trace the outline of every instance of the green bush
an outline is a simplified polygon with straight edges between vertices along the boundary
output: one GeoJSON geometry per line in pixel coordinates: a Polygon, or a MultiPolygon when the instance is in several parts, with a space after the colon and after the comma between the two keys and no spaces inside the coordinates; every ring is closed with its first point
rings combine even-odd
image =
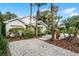
{"type": "Polygon", "coordinates": [[[58,29],[60,33],[66,33],[66,31],[67,31],[65,27],[59,27],[58,29]]]}
{"type": "Polygon", "coordinates": [[[21,35],[20,36],[19,31],[22,31],[23,33],[24,29],[22,28],[13,28],[8,31],[12,33],[16,36],[14,37],[20,37],[21,35]]]}
{"type": "Polygon", "coordinates": [[[42,36],[46,34],[47,33],[40,33],[42,32],[38,33],[38,36],[42,36]]]}
{"type": "Polygon", "coordinates": [[[34,36],[34,32],[28,29],[27,29],[25,30],[24,30],[23,34],[23,38],[26,39],[33,38],[34,36]]]}
{"type": "Polygon", "coordinates": [[[2,34],[5,38],[6,34],[6,30],[5,23],[3,23],[2,26],[1,31],[2,29],[2,34]]]}
{"type": "Polygon", "coordinates": [[[7,42],[4,38],[0,37],[0,56],[8,54],[7,53],[8,43],[7,42]]]}
{"type": "Polygon", "coordinates": [[[73,34],[77,32],[75,31],[77,31],[75,27],[70,27],[68,31],[66,32],[73,34]]]}
{"type": "Polygon", "coordinates": [[[46,29],[45,33],[47,34],[51,34],[51,30],[47,29],[46,29]]]}

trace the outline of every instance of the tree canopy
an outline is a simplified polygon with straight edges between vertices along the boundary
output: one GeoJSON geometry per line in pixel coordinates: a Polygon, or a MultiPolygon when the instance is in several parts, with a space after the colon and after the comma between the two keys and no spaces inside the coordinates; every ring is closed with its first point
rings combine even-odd
{"type": "Polygon", "coordinates": [[[4,14],[0,12],[0,15],[2,19],[3,17],[3,21],[12,19],[17,17],[17,15],[8,11],[9,12],[7,12],[4,14]]]}

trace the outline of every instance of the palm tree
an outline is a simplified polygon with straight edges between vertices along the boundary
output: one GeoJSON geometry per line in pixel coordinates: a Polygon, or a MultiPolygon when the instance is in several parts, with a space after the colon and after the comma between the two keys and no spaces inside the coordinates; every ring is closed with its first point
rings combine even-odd
{"type": "Polygon", "coordinates": [[[51,17],[52,25],[51,23],[52,27],[51,25],[52,36],[52,40],[55,39],[55,29],[54,18],[54,5],[55,4],[51,3],[51,17]]]}
{"type": "Polygon", "coordinates": [[[35,32],[37,38],[38,36],[38,23],[37,23],[39,19],[40,13],[40,7],[46,4],[44,3],[35,3],[36,7],[37,5],[37,10],[36,21],[36,31],[35,32]]]}
{"type": "Polygon", "coordinates": [[[54,20],[55,18],[56,20],[56,28],[59,22],[62,17],[63,16],[55,16],[54,20]]]}
{"type": "Polygon", "coordinates": [[[32,14],[32,3],[30,3],[30,21],[29,26],[30,24],[30,29],[31,31],[31,26],[32,14]]]}
{"type": "Polygon", "coordinates": [[[50,21],[50,11],[46,10],[46,11],[41,12],[40,17],[43,22],[48,25],[48,29],[49,27],[50,22],[49,24],[50,21]]]}
{"type": "Polygon", "coordinates": [[[2,28],[3,20],[3,16],[1,12],[0,13],[0,35],[2,38],[2,28]]]}
{"type": "Polygon", "coordinates": [[[56,34],[55,33],[59,22],[62,17],[63,16],[57,16],[58,6],[55,6],[52,2],[51,4],[51,29],[52,35],[52,39],[56,39],[56,35],[55,37],[56,34]]]}
{"type": "Polygon", "coordinates": [[[64,24],[69,35],[69,37],[71,33],[74,33],[74,37],[78,37],[77,36],[79,32],[79,16],[72,16],[74,17],[70,17],[63,21],[64,24]],[[72,29],[72,30],[71,31],[71,29],[72,29]]]}

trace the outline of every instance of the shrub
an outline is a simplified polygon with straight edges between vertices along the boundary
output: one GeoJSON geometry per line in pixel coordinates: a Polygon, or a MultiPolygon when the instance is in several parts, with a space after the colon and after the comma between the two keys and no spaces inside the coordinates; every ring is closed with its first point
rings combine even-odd
{"type": "Polygon", "coordinates": [[[0,55],[3,56],[1,55],[6,55],[7,53],[8,44],[6,40],[4,38],[0,36],[0,55]]]}
{"type": "Polygon", "coordinates": [[[40,33],[42,32],[38,33],[38,36],[42,36],[46,34],[47,33],[40,33]]]}
{"type": "Polygon", "coordinates": [[[69,30],[67,32],[72,34],[76,33],[76,28],[74,27],[69,27],[69,30]]]}
{"type": "Polygon", "coordinates": [[[61,33],[66,33],[66,28],[64,27],[58,27],[58,31],[61,33]]]}
{"type": "Polygon", "coordinates": [[[45,33],[47,34],[51,34],[51,30],[47,29],[46,29],[45,33]]]}
{"type": "Polygon", "coordinates": [[[5,23],[2,24],[1,32],[2,30],[2,34],[5,38],[6,34],[6,30],[5,23]]]}
{"type": "Polygon", "coordinates": [[[19,32],[20,30],[21,32],[22,33],[24,29],[22,28],[13,28],[9,30],[9,32],[14,34],[15,37],[20,37],[21,36],[19,32]]]}
{"type": "Polygon", "coordinates": [[[32,30],[26,29],[23,31],[23,38],[26,39],[33,38],[35,34],[34,33],[32,30]]]}

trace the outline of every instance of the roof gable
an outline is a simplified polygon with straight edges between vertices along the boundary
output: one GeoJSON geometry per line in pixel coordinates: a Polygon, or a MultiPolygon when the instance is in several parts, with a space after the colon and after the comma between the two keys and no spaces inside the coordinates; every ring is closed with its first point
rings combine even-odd
{"type": "MultiPolygon", "coordinates": [[[[23,21],[25,20],[22,19],[25,19],[29,17],[30,19],[30,16],[26,16],[24,17],[16,18],[5,21],[3,22],[7,24],[13,21],[17,20],[24,24],[25,25],[27,25],[26,21],[28,20],[23,21]]],[[[33,18],[32,18],[33,20],[35,19],[33,18]]]]}
{"type": "MultiPolygon", "coordinates": [[[[24,17],[16,18],[5,21],[3,22],[7,24],[13,21],[19,20],[18,21],[25,25],[29,25],[30,20],[30,16],[26,16],[24,17]]],[[[43,21],[39,20],[38,23],[42,26],[43,26],[47,27],[47,23],[46,25],[43,21]]],[[[32,23],[31,23],[34,27],[35,25],[36,22],[34,21],[36,20],[33,16],[32,18],[32,23]]]]}

